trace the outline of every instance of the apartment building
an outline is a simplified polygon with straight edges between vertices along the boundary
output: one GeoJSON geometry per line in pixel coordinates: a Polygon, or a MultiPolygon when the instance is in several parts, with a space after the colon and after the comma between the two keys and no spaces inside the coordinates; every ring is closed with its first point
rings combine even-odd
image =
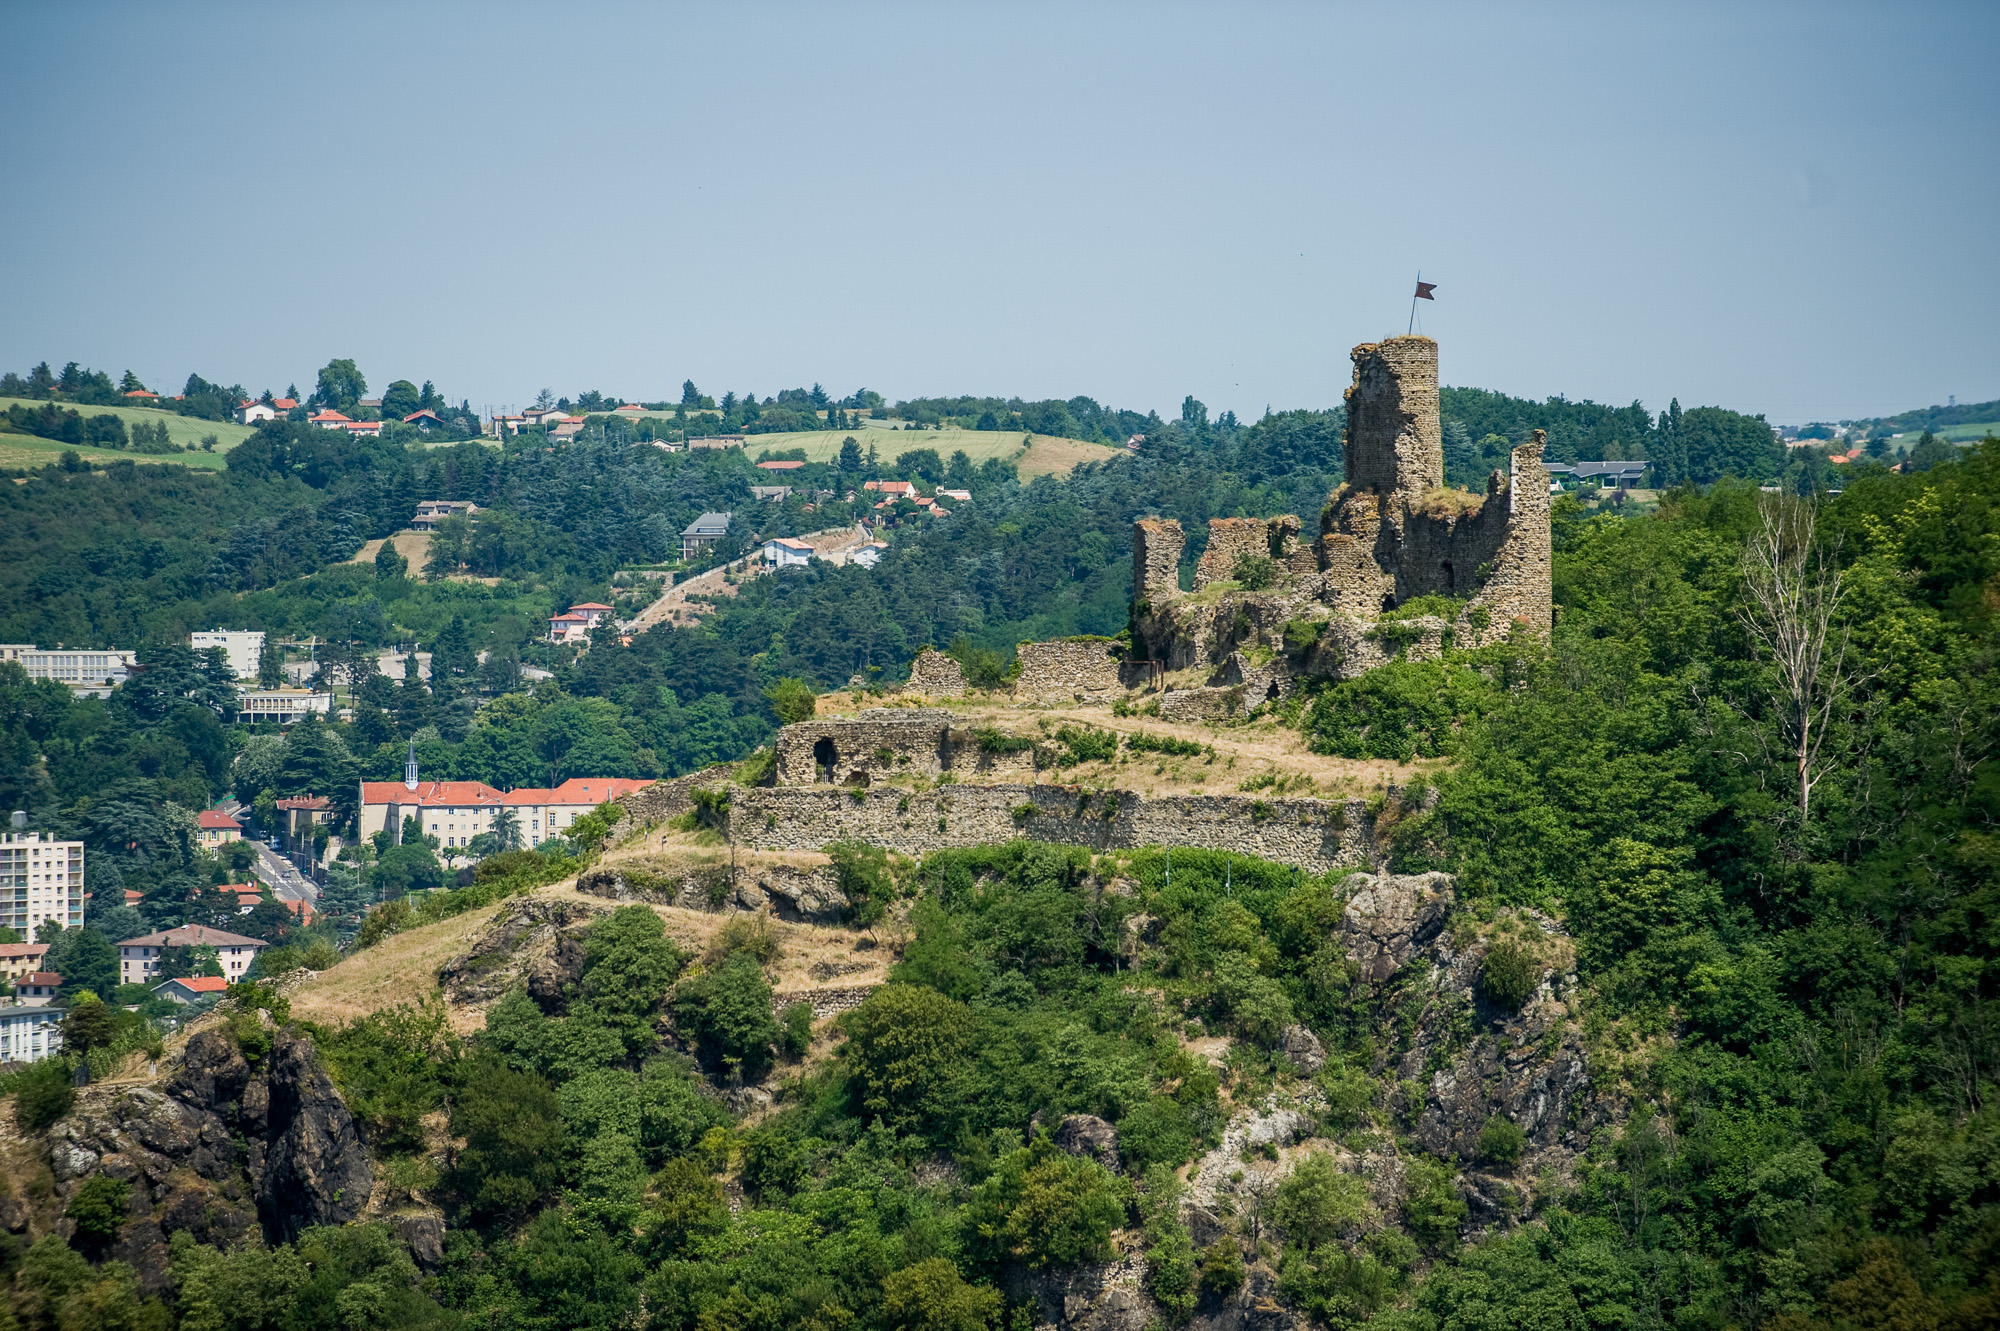
{"type": "Polygon", "coordinates": [[[239,679],[253,679],[258,677],[265,641],[265,633],[261,631],[218,630],[198,631],[191,634],[190,645],[198,654],[219,646],[224,649],[231,668],[239,679]]]}
{"type": "Polygon", "coordinates": [[[62,1045],[61,1024],[67,1010],[54,1006],[0,1008],[0,1063],[34,1063],[60,1052],[62,1045]]]}
{"type": "Polygon", "coordinates": [[[187,925],[126,940],[119,943],[121,983],[147,983],[158,973],[161,953],[166,947],[207,947],[215,949],[225,979],[232,984],[242,980],[258,953],[271,944],[266,941],[200,925],[187,925]]]}
{"type": "Polygon", "coordinates": [[[0,925],[11,929],[24,938],[33,938],[35,929],[46,920],[55,920],[65,927],[80,926],[84,920],[84,844],[80,841],[58,841],[46,833],[21,831],[0,832],[0,925]]]}

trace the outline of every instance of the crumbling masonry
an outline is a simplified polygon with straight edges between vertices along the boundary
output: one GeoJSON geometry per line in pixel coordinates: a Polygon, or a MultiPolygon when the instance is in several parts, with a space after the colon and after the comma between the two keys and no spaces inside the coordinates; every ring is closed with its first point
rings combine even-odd
{"type": "Polygon", "coordinates": [[[1211,519],[1208,544],[1196,568],[1193,593],[1180,592],[1177,572],[1186,537],[1176,521],[1148,519],[1134,523],[1135,646],[1168,671],[1210,666],[1208,686],[1169,700],[1188,717],[1226,715],[1288,693],[1296,676],[1321,673],[1350,679],[1399,655],[1433,656],[1445,646],[1484,646],[1515,633],[1546,634],[1552,619],[1548,474],[1541,463],[1542,431],[1513,451],[1509,473],[1494,472],[1482,497],[1445,487],[1439,417],[1437,344],[1427,337],[1406,337],[1355,347],[1347,404],[1346,479],[1321,514],[1317,540],[1302,545],[1298,518],[1211,519]],[[1382,617],[1417,598],[1437,596],[1458,602],[1450,612],[1383,623],[1382,617]],[[1252,556],[1275,564],[1275,584],[1259,591],[1236,587],[1237,574],[1252,556]]]}

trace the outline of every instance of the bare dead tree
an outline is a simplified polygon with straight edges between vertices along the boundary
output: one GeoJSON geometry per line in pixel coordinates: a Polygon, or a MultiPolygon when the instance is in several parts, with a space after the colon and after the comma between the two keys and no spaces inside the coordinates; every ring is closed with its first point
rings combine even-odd
{"type": "Polygon", "coordinates": [[[1811,501],[1787,495],[1765,495],[1761,504],[1762,521],[1744,554],[1744,601],[1738,613],[1754,654],[1774,670],[1771,700],[1786,753],[1794,769],[1794,788],[1801,829],[1808,822],[1814,789],[1840,758],[1826,747],[1834,719],[1866,677],[1852,664],[1850,630],[1840,617],[1845,588],[1834,554],[1815,539],[1816,508],[1811,501]]]}

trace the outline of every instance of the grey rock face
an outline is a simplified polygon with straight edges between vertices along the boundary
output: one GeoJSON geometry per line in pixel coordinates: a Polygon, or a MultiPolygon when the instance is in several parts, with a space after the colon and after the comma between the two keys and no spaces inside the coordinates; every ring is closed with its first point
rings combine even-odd
{"type": "Polygon", "coordinates": [[[599,913],[586,903],[536,898],[518,898],[466,952],[446,963],[440,970],[440,984],[453,1002],[477,1004],[497,1000],[510,990],[525,984],[546,1010],[560,1011],[565,986],[580,976],[582,956],[575,935],[599,913]]]}
{"type": "Polygon", "coordinates": [[[1094,1158],[1105,1168],[1115,1173],[1121,1168],[1117,1130],[1108,1121],[1095,1116],[1078,1114],[1065,1116],[1052,1137],[1056,1145],[1069,1154],[1094,1158]]]}
{"type": "Polygon", "coordinates": [[[268,1150],[257,1201],[266,1229],[275,1240],[291,1241],[308,1225],[343,1224],[357,1216],[368,1200],[373,1180],[373,1162],[361,1143],[352,1118],[318,1060],[311,1041],[279,1034],[271,1052],[268,1079],[271,1106],[268,1150]]]}
{"type": "Polygon", "coordinates": [[[259,1232],[270,1241],[293,1238],[305,1225],[350,1221],[365,1207],[372,1185],[372,1163],[347,1108],[319,1063],[311,1041],[278,1032],[262,1069],[253,1070],[232,1042],[217,1032],[201,1032],[190,1040],[180,1069],[161,1087],[86,1088],[71,1113],[48,1130],[50,1161],[59,1200],[66,1202],[88,1178],[103,1176],[129,1183],[131,1215],[108,1255],[133,1265],[143,1289],[152,1294],[168,1288],[167,1238],[179,1231],[227,1250],[259,1232]]]}
{"type": "Polygon", "coordinates": [[[1317,1037],[1306,1027],[1296,1024],[1286,1028],[1281,1041],[1281,1050],[1300,1071],[1309,1076],[1319,1071],[1324,1067],[1326,1060],[1324,1049],[1317,1037]]]}
{"type": "Polygon", "coordinates": [[[1378,984],[1389,979],[1420,950],[1439,937],[1454,899],[1453,878],[1448,874],[1382,875],[1352,875],[1347,881],[1351,894],[1339,926],[1349,956],[1361,967],[1363,978],[1378,984]]]}
{"type": "Polygon", "coordinates": [[[406,1215],[397,1218],[394,1223],[395,1232],[407,1245],[420,1271],[430,1275],[443,1263],[446,1226],[442,1215],[423,1213],[406,1215]]]}

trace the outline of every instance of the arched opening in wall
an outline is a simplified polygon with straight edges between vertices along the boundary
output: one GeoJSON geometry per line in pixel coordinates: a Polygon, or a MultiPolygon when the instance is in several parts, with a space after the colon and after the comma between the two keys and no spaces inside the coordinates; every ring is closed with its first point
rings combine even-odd
{"type": "Polygon", "coordinates": [[[1441,565],[1444,587],[1447,592],[1453,591],[1455,587],[1455,571],[1452,561],[1446,560],[1441,565]]]}
{"type": "Polygon", "coordinates": [[[1383,596],[1382,607],[1383,612],[1393,611],[1396,607],[1397,602],[1394,593],[1387,593],[1383,596]]]}
{"type": "Polygon", "coordinates": [[[1280,689],[1278,683],[1273,679],[1268,686],[1265,695],[1265,702],[1278,700],[1280,696],[1280,689]]]}
{"type": "Polygon", "coordinates": [[[831,783],[834,779],[834,768],[837,761],[836,747],[830,738],[822,738],[815,743],[813,750],[813,758],[815,766],[815,782],[822,780],[831,783]]]}
{"type": "Polygon", "coordinates": [[[870,783],[870,776],[865,770],[857,769],[849,774],[846,784],[855,787],[867,787],[870,783]]]}

